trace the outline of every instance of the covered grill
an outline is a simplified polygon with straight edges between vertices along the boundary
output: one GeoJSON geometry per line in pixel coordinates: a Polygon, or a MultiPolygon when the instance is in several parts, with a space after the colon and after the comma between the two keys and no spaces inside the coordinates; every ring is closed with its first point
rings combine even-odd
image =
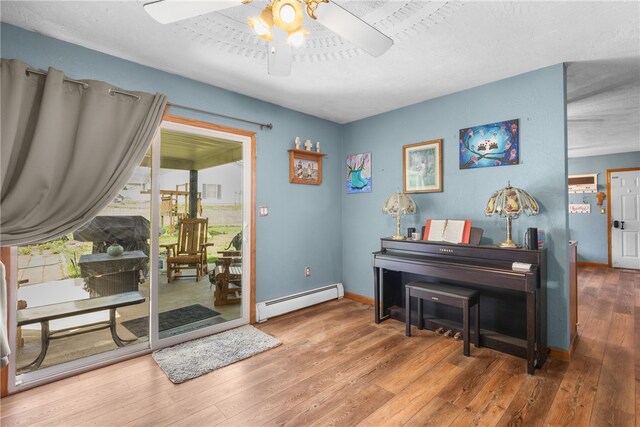
{"type": "Polygon", "coordinates": [[[148,269],[150,226],[149,220],[141,216],[98,216],[81,227],[73,233],[74,240],[93,243],[92,255],[81,255],[79,262],[81,276],[85,278],[85,287],[92,297],[109,295],[138,290],[138,285],[141,279],[140,274],[146,276],[148,269]],[[106,254],[108,247],[115,243],[121,245],[125,252],[119,257],[111,257],[106,254]]]}
{"type": "Polygon", "coordinates": [[[124,247],[124,251],[132,251],[139,250],[149,257],[150,222],[145,218],[141,216],[98,216],[93,219],[75,231],[73,235],[74,240],[85,242],[93,242],[93,253],[105,253],[107,248],[113,243],[117,243],[124,247]]]}

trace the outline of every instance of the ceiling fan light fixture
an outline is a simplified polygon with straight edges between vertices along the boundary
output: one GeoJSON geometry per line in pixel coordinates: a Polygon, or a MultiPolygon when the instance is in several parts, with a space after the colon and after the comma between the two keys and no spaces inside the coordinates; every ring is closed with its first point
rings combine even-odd
{"type": "Polygon", "coordinates": [[[301,26],[304,18],[302,6],[299,0],[274,0],[272,5],[273,19],[274,24],[288,33],[296,30],[301,26]]]}
{"type": "Polygon", "coordinates": [[[309,34],[309,31],[305,29],[302,26],[297,29],[293,31],[288,33],[287,43],[295,47],[300,47],[304,45],[305,39],[304,41],[305,36],[309,34]]]}
{"type": "Polygon", "coordinates": [[[296,14],[295,9],[289,4],[284,4],[280,10],[280,17],[282,21],[288,24],[294,21],[296,14]]]}
{"type": "Polygon", "coordinates": [[[260,16],[254,17],[250,17],[248,20],[248,24],[259,37],[265,40],[270,41],[273,39],[271,29],[273,26],[273,18],[271,6],[267,6],[261,13],[260,16]]]}

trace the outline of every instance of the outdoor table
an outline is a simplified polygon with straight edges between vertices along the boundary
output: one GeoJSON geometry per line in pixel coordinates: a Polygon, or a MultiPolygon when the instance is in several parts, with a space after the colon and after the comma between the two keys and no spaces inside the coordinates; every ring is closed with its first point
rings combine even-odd
{"type": "Polygon", "coordinates": [[[78,263],[80,268],[81,276],[85,278],[86,287],[92,297],[110,295],[138,290],[140,271],[145,270],[148,258],[143,252],[139,251],[126,251],[121,255],[116,257],[110,256],[106,253],[99,253],[82,255],[78,263]]]}

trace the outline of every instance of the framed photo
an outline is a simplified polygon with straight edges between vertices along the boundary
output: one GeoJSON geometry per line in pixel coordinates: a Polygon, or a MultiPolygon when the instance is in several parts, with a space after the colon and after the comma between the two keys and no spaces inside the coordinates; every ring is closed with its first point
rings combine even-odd
{"type": "Polygon", "coordinates": [[[368,193],[372,191],[372,179],[371,156],[371,152],[368,153],[354,154],[347,156],[346,163],[346,190],[347,194],[362,193],[368,193]]]}
{"type": "Polygon", "coordinates": [[[289,152],[289,177],[290,183],[319,185],[322,181],[322,157],[327,155],[323,153],[304,150],[290,149],[289,152]]]}
{"type": "Polygon", "coordinates": [[[405,193],[438,192],[443,192],[442,151],[442,139],[407,145],[403,145],[403,189],[405,193]]]}
{"type": "Polygon", "coordinates": [[[459,134],[459,168],[462,169],[515,165],[519,163],[519,123],[518,119],[505,121],[467,128],[460,129],[459,134]]]}

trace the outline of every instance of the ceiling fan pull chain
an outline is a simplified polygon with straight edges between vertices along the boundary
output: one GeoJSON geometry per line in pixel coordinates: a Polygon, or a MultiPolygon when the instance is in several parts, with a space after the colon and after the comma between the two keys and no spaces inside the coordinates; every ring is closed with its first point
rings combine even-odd
{"type": "Polygon", "coordinates": [[[306,9],[308,16],[315,20],[316,19],[315,12],[317,9],[320,3],[329,3],[329,0],[303,0],[306,4],[307,5],[306,9]]]}

